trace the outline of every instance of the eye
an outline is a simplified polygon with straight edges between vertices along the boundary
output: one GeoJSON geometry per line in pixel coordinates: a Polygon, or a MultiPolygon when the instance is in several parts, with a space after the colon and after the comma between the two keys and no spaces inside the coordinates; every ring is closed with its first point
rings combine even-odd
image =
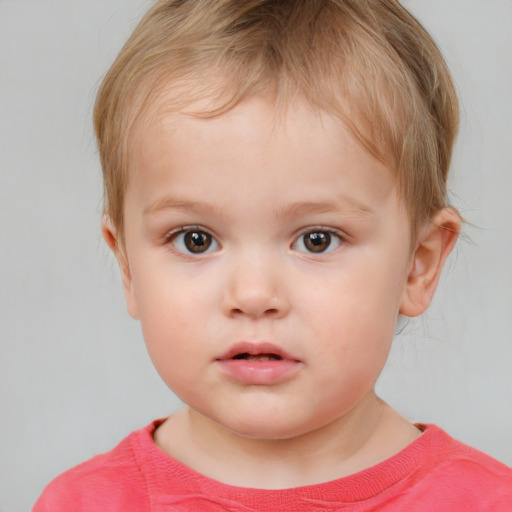
{"type": "Polygon", "coordinates": [[[332,251],[341,245],[342,240],[340,236],[332,231],[322,230],[313,230],[302,234],[293,245],[293,248],[303,252],[316,253],[327,253],[332,251]]]}
{"type": "Polygon", "coordinates": [[[175,234],[170,237],[172,243],[178,251],[184,254],[203,254],[218,249],[219,245],[215,239],[207,232],[197,229],[186,229],[188,230],[183,230],[175,234]]]}

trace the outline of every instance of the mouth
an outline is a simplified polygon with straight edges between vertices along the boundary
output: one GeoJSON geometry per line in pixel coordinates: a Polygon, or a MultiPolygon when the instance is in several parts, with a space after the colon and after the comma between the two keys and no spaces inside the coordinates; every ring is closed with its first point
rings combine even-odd
{"type": "Polygon", "coordinates": [[[243,342],[235,345],[216,360],[220,372],[229,379],[242,385],[253,386],[273,386],[289,380],[299,373],[303,363],[292,355],[287,353],[278,346],[268,343],[257,343],[243,342]]]}
{"type": "Polygon", "coordinates": [[[236,360],[259,361],[267,361],[282,360],[283,358],[276,354],[271,353],[267,354],[251,354],[246,352],[244,353],[240,353],[235,355],[230,359],[236,360]]]}
{"type": "Polygon", "coordinates": [[[264,362],[289,360],[299,362],[297,358],[292,355],[287,353],[279,347],[270,343],[258,343],[242,342],[234,345],[216,360],[221,361],[231,360],[240,361],[259,361],[264,362]]]}

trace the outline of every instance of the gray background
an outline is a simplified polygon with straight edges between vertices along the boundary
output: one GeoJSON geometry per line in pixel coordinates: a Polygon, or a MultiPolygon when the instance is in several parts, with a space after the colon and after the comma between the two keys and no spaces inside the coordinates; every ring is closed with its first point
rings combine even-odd
{"type": "MultiPolygon", "coordinates": [[[[149,2],[142,0],[0,0],[0,287],[1,342],[0,353],[0,512],[27,511],[50,479],[67,468],[113,446],[130,431],[174,410],[179,404],[156,375],[146,354],[139,327],[125,312],[118,272],[100,237],[100,172],[91,129],[91,110],[99,80],[149,2]]],[[[378,385],[381,396],[413,420],[438,423],[455,436],[512,465],[512,154],[511,126],[512,114],[512,2],[508,0],[410,0],[403,2],[415,12],[437,39],[452,69],[463,104],[462,130],[456,149],[451,187],[453,202],[474,226],[464,228],[471,241],[462,241],[451,258],[433,306],[422,319],[409,322],[396,340],[389,363],[378,385]]]]}

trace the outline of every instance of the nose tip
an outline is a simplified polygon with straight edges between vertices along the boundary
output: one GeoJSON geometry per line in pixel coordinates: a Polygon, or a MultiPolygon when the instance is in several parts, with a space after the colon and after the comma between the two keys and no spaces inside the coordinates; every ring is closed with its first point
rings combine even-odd
{"type": "Polygon", "coordinates": [[[254,319],[264,317],[279,318],[287,314],[289,307],[288,301],[285,297],[283,287],[277,273],[269,267],[263,267],[262,265],[250,266],[246,265],[242,268],[232,269],[230,281],[225,291],[223,310],[229,316],[245,316],[254,319]]]}
{"type": "Polygon", "coordinates": [[[283,310],[283,308],[277,304],[277,300],[269,299],[258,296],[254,296],[252,297],[247,297],[241,301],[237,301],[237,304],[233,304],[229,311],[231,316],[246,316],[251,318],[270,317],[279,317],[283,310]]]}

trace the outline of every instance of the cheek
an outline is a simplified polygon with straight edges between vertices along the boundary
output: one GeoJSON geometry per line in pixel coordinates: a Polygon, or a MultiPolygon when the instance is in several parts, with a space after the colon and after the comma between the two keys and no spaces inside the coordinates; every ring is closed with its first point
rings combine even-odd
{"type": "Polygon", "coordinates": [[[203,299],[197,299],[184,292],[172,288],[164,293],[154,293],[139,302],[140,319],[144,335],[148,348],[171,352],[187,353],[187,351],[193,351],[198,339],[198,334],[205,329],[204,307],[201,303],[203,299]]]}
{"type": "Polygon", "coordinates": [[[372,374],[381,369],[387,357],[394,334],[397,319],[403,281],[397,265],[376,261],[373,265],[369,264],[359,267],[355,265],[335,275],[321,287],[304,287],[298,301],[302,317],[307,318],[310,328],[309,334],[317,340],[316,353],[328,360],[330,355],[333,365],[343,365],[346,371],[359,375],[372,374]]]}
{"type": "Polygon", "coordinates": [[[178,351],[192,350],[192,343],[182,343],[186,336],[193,342],[194,338],[190,331],[198,327],[197,319],[200,314],[200,305],[201,295],[196,293],[190,286],[186,286],[180,279],[175,279],[165,268],[161,268],[157,265],[146,265],[143,272],[133,274],[133,284],[141,325],[146,343],[151,356],[155,360],[161,358],[166,361],[178,351]]]}
{"type": "Polygon", "coordinates": [[[182,302],[175,301],[157,309],[152,309],[150,314],[141,316],[141,324],[146,347],[148,353],[156,370],[166,385],[182,398],[185,392],[190,393],[191,391],[199,392],[197,388],[201,381],[198,377],[205,370],[204,366],[210,355],[208,347],[200,344],[201,336],[204,327],[199,322],[196,314],[192,315],[180,308],[172,306],[182,306],[182,302]]]}
{"type": "Polygon", "coordinates": [[[177,271],[167,265],[145,265],[144,273],[134,276],[141,325],[148,352],[158,372],[169,386],[179,385],[180,381],[186,382],[197,372],[203,370],[209,361],[217,355],[217,349],[215,336],[219,327],[216,323],[219,309],[218,287],[214,281],[200,272],[191,273],[187,268],[177,271]]]}
{"type": "Polygon", "coordinates": [[[345,331],[370,330],[390,324],[394,327],[398,314],[398,310],[405,280],[401,273],[388,264],[379,269],[377,265],[365,265],[364,268],[352,268],[334,274],[328,279],[324,280],[321,286],[317,286],[314,282],[309,286],[304,286],[297,300],[298,307],[303,310],[305,315],[309,310],[313,317],[323,318],[322,326],[341,332],[345,331]]]}
{"type": "Polygon", "coordinates": [[[140,254],[140,262],[135,260],[133,266],[133,285],[142,323],[149,323],[166,326],[171,322],[181,328],[185,327],[190,321],[191,317],[198,314],[202,305],[211,298],[212,283],[207,278],[203,272],[194,272],[187,265],[178,266],[171,263],[167,254],[163,251],[155,255],[140,254]]]}

